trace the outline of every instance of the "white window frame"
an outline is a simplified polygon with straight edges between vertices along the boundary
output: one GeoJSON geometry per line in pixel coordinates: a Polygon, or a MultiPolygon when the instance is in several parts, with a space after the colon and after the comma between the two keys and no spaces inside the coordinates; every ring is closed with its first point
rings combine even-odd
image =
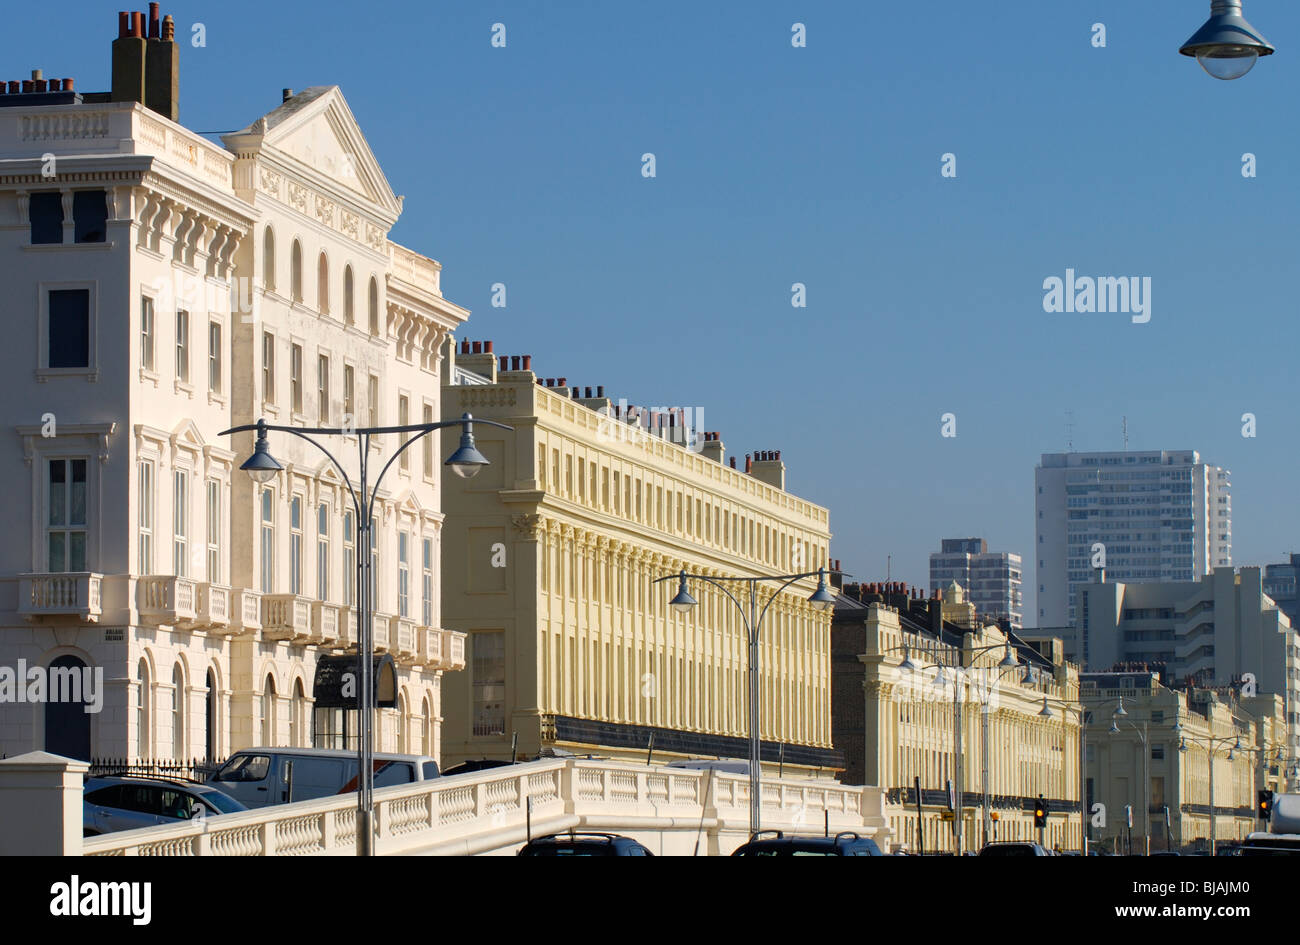
{"type": "Polygon", "coordinates": [[[303,564],[302,560],[304,531],[303,522],[304,497],[302,493],[291,493],[289,503],[290,553],[290,593],[296,595],[302,594],[303,564]]]}
{"type": "Polygon", "coordinates": [[[402,529],[398,534],[398,612],[400,617],[409,617],[410,564],[409,559],[411,542],[409,533],[402,529]]]}
{"type": "Polygon", "coordinates": [[[433,586],[432,555],[433,538],[426,536],[422,536],[421,544],[422,558],[422,608],[423,626],[432,626],[433,597],[433,586]]]}
{"type": "Polygon", "coordinates": [[[190,471],[182,467],[174,467],[172,481],[173,489],[172,493],[173,505],[172,515],[173,527],[173,572],[178,578],[188,576],[190,483],[190,471]]]}
{"type": "Polygon", "coordinates": [[[274,593],[275,585],[275,559],[276,535],[275,508],[277,497],[274,489],[267,485],[263,485],[258,497],[257,515],[259,526],[259,547],[260,551],[259,572],[259,586],[262,593],[274,593]]]}
{"type": "Polygon", "coordinates": [[[262,345],[261,358],[262,400],[264,405],[275,406],[275,384],[276,380],[275,349],[276,338],[273,332],[263,330],[262,335],[262,345]]]}
{"type": "Polygon", "coordinates": [[[355,596],[356,586],[356,520],[353,511],[344,509],[341,538],[342,542],[342,570],[343,590],[342,599],[345,605],[352,606],[356,604],[355,596]]]}
{"type": "Polygon", "coordinates": [[[224,326],[220,320],[210,318],[208,326],[208,391],[211,396],[219,398],[223,396],[223,368],[222,347],[224,343],[224,326]],[[216,343],[214,346],[214,334],[216,343]]]}
{"type": "Polygon", "coordinates": [[[301,416],[303,412],[302,369],[302,344],[296,343],[291,343],[290,352],[290,382],[291,386],[290,409],[293,415],[301,416]]]}
{"type": "Polygon", "coordinates": [[[189,312],[183,309],[177,309],[175,316],[176,346],[176,382],[181,385],[189,386],[190,378],[190,350],[189,337],[190,321],[189,312]]]}
{"type": "Polygon", "coordinates": [[[153,539],[156,529],[156,491],[158,462],[152,457],[139,457],[136,466],[136,528],[138,536],[137,545],[137,574],[143,576],[153,573],[154,557],[153,539]]]}
{"type": "Polygon", "coordinates": [[[152,295],[141,292],[139,313],[140,325],[140,346],[138,352],[141,373],[152,376],[156,375],[156,360],[157,308],[156,301],[152,295]]]}
{"type": "Polygon", "coordinates": [[[318,352],[317,365],[317,379],[318,413],[320,425],[328,425],[330,421],[330,358],[328,354],[318,352]]]}
{"type": "Polygon", "coordinates": [[[330,543],[331,509],[327,502],[319,502],[316,514],[317,538],[317,598],[321,601],[329,600],[330,543]]]}
{"type": "Polygon", "coordinates": [[[92,469],[90,457],[86,455],[59,455],[42,455],[40,462],[43,499],[41,505],[43,546],[41,552],[41,564],[39,570],[54,573],[73,573],[69,567],[72,534],[79,532],[83,535],[84,558],[82,571],[89,571],[90,553],[91,483],[92,469]],[[77,461],[85,462],[85,521],[78,526],[70,521],[72,463],[77,461]],[[64,503],[68,521],[56,524],[51,522],[52,502],[52,467],[54,463],[64,464],[66,478],[64,503]],[[51,570],[50,553],[50,537],[55,531],[64,534],[64,567],[58,570],[51,570]]]}
{"type": "Polygon", "coordinates": [[[210,583],[221,584],[222,523],[222,480],[208,477],[205,481],[205,503],[207,512],[206,533],[207,568],[207,579],[210,583]]]}

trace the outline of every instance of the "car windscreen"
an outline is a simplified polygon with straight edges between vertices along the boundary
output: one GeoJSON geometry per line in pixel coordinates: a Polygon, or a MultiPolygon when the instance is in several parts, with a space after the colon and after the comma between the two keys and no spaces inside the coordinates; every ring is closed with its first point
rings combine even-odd
{"type": "Polygon", "coordinates": [[[212,781],[243,782],[253,782],[265,780],[269,771],[270,761],[269,756],[253,754],[240,754],[231,758],[213,777],[212,781]]]}
{"type": "Polygon", "coordinates": [[[221,813],[232,813],[247,810],[245,805],[219,792],[213,791],[200,794],[200,799],[221,813]]]}

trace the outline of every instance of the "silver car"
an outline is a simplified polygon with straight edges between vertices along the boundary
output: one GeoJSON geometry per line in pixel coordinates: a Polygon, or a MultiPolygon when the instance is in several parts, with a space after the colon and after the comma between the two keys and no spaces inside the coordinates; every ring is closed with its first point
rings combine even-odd
{"type": "Polygon", "coordinates": [[[90,778],[83,787],[83,836],[94,836],[119,831],[179,822],[206,816],[248,810],[245,805],[218,790],[200,783],[158,776],[114,775],[90,778]]]}

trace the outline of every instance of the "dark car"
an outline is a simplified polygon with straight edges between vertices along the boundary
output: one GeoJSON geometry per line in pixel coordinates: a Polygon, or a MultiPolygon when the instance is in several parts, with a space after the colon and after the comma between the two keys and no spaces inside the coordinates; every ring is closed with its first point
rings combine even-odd
{"type": "Polygon", "coordinates": [[[514,762],[498,759],[481,759],[462,762],[450,768],[445,769],[440,773],[444,777],[448,777],[506,766],[512,766],[514,762]]]}
{"type": "Polygon", "coordinates": [[[1274,834],[1259,832],[1252,834],[1243,842],[1235,847],[1231,855],[1242,856],[1293,856],[1300,855],[1300,835],[1274,834]]]}
{"type": "Polygon", "coordinates": [[[550,835],[533,839],[518,851],[518,856],[653,856],[650,850],[638,842],[630,838],[613,834],[570,832],[550,835]]]}
{"type": "Polygon", "coordinates": [[[980,851],[979,856],[1050,856],[1054,855],[1038,843],[1029,841],[997,841],[986,844],[980,851]]]}
{"type": "Polygon", "coordinates": [[[89,778],[85,783],[83,794],[83,836],[91,836],[247,810],[245,805],[220,791],[201,783],[162,776],[110,775],[89,778]]]}
{"type": "Polygon", "coordinates": [[[884,855],[873,839],[850,832],[842,832],[833,836],[786,836],[780,831],[762,831],[751,836],[750,840],[733,852],[732,856],[880,856],[884,855]]]}

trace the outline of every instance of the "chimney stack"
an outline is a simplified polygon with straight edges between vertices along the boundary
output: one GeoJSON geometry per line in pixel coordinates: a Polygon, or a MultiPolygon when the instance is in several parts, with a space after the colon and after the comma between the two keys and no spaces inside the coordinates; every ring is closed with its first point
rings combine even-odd
{"type": "Polygon", "coordinates": [[[753,471],[753,475],[760,480],[780,490],[785,491],[785,467],[781,460],[779,451],[764,451],[757,454],[753,471]]]}
{"type": "Polygon", "coordinates": [[[290,88],[283,88],[282,91],[282,103],[290,100],[294,95],[294,90],[290,88]]]}
{"type": "Polygon", "coordinates": [[[112,80],[109,100],[115,102],[137,102],[173,121],[178,120],[179,76],[179,48],[175,41],[175,25],[172,16],[160,17],[159,3],[150,3],[147,20],[139,11],[118,12],[118,35],[112,46],[112,80]]]}
{"type": "Polygon", "coordinates": [[[724,445],[719,432],[710,431],[702,434],[703,442],[700,451],[701,455],[705,458],[721,464],[724,460],[724,445]]]}

